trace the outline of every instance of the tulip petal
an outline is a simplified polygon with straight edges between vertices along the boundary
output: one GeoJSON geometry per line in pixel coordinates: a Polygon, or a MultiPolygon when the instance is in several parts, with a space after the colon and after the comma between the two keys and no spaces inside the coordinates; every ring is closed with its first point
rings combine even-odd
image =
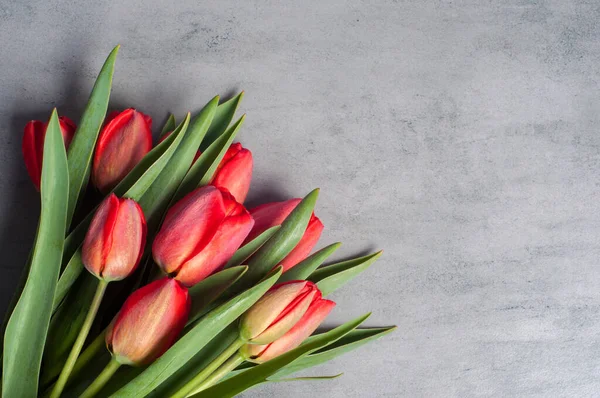
{"type": "Polygon", "coordinates": [[[43,142],[44,141],[46,127],[44,122],[32,120],[26,124],[23,137],[22,146],[22,151],[27,171],[35,187],[39,190],[40,185],[42,161],[43,142]]]}
{"type": "Polygon", "coordinates": [[[277,319],[305,288],[309,282],[305,281],[291,281],[286,283],[280,284],[274,287],[268,292],[251,308],[245,313],[241,323],[240,336],[246,340],[250,340],[264,332],[277,319]]]}
{"type": "Polygon", "coordinates": [[[176,272],[180,269],[182,265],[200,251],[211,239],[225,217],[225,207],[220,191],[211,185],[195,190],[180,200],[169,210],[162,226],[153,243],[153,253],[155,261],[168,274],[176,272]]]}
{"type": "Polygon", "coordinates": [[[284,335],[270,344],[256,347],[251,349],[251,353],[258,357],[253,361],[261,363],[265,362],[293,349],[297,347],[307,338],[313,333],[329,314],[336,304],[332,301],[324,299],[320,299],[312,303],[310,307],[299,321],[284,335]]]}
{"type": "Polygon", "coordinates": [[[120,204],[110,239],[112,243],[110,252],[107,254],[103,271],[101,276],[104,280],[109,281],[120,280],[132,273],[138,265],[144,246],[146,228],[143,213],[139,205],[134,201],[130,199],[125,199],[120,204]]]}
{"type": "Polygon", "coordinates": [[[280,264],[283,268],[284,273],[306,258],[307,258],[318,241],[324,228],[322,222],[313,214],[305,232],[301,240],[291,252],[282,260],[280,264]]]}
{"type": "Polygon", "coordinates": [[[212,184],[218,187],[227,189],[234,197],[238,202],[243,203],[249,190],[252,176],[253,160],[251,152],[249,150],[241,148],[241,144],[238,143],[239,147],[234,148],[235,143],[230,147],[215,174],[212,184]]]}
{"type": "Polygon", "coordinates": [[[192,286],[210,275],[214,272],[222,268],[240,246],[251,229],[253,225],[253,220],[247,212],[245,214],[228,217],[223,221],[208,244],[199,253],[183,264],[175,278],[187,286],[192,286]]]}
{"type": "Polygon", "coordinates": [[[136,291],[127,299],[115,320],[112,329],[112,333],[106,339],[109,348],[119,363],[133,365],[144,365],[153,361],[165,352],[173,343],[185,325],[188,316],[190,304],[187,290],[176,281],[169,278],[163,278],[141,288],[136,291]]]}
{"type": "Polygon", "coordinates": [[[151,126],[148,122],[149,117],[133,109],[127,109],[115,117],[107,124],[100,134],[94,157],[93,168],[93,182],[101,192],[107,192],[119,183],[152,148],[152,139],[151,126]]]}
{"type": "Polygon", "coordinates": [[[114,194],[110,194],[99,206],[92,220],[84,241],[82,248],[82,261],[88,271],[98,277],[101,276],[104,266],[104,260],[107,254],[110,250],[110,238],[119,206],[119,200],[114,194]]]}

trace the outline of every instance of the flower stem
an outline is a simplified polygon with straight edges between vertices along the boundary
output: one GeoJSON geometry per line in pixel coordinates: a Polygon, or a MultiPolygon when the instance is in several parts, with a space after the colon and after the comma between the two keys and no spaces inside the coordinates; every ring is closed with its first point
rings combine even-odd
{"type": "Polygon", "coordinates": [[[122,365],[116,361],[114,357],[112,357],[108,364],[92,383],[88,387],[80,396],[80,398],[90,398],[96,395],[106,384],[114,374],[119,368],[122,365]]]}
{"type": "Polygon", "coordinates": [[[92,341],[80,355],[77,359],[74,365],[71,373],[71,377],[76,377],[81,371],[89,362],[93,358],[94,358],[105,345],[105,341],[106,329],[105,329],[92,341]]]}
{"type": "Polygon", "coordinates": [[[193,395],[210,387],[218,382],[230,372],[245,361],[245,360],[238,352],[231,357],[220,367],[207,378],[196,387],[188,396],[193,395]]]}
{"type": "Polygon", "coordinates": [[[63,391],[77,359],[85,342],[98,310],[107,286],[107,282],[100,279],[95,294],[83,324],[80,331],[56,383],[51,393],[50,398],[59,398],[63,391]]]}
{"type": "Polygon", "coordinates": [[[193,391],[197,389],[202,385],[203,381],[209,377],[218,368],[233,355],[237,352],[240,347],[246,342],[239,338],[238,338],[208,365],[199,373],[180,389],[175,394],[170,397],[173,398],[185,398],[193,391]]]}

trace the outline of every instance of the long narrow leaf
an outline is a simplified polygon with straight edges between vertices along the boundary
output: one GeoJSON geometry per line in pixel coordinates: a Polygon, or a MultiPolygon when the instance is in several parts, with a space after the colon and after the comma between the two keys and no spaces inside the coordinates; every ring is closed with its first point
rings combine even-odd
{"type": "Polygon", "coordinates": [[[203,151],[207,148],[219,137],[224,133],[234,117],[236,110],[244,95],[243,90],[235,97],[219,105],[217,109],[210,127],[199,149],[203,151]]]}
{"type": "Polygon", "coordinates": [[[161,131],[160,136],[161,138],[166,134],[173,131],[175,129],[176,123],[175,116],[172,114],[170,114],[161,131]]]}
{"type": "Polygon", "coordinates": [[[284,221],[279,229],[252,257],[248,262],[249,270],[234,287],[245,288],[254,284],[282,261],[293,249],[301,239],[306,229],[315,206],[319,191],[315,189],[305,196],[284,221]]]}
{"type": "Polygon", "coordinates": [[[275,226],[266,230],[255,238],[237,250],[232,257],[225,266],[225,268],[233,267],[242,264],[246,260],[271,238],[280,227],[281,226],[275,226]]]}
{"type": "Polygon", "coordinates": [[[215,397],[226,398],[233,397],[238,394],[253,386],[265,382],[272,375],[282,368],[299,358],[309,353],[319,349],[338,340],[354,329],[367,319],[370,314],[367,314],[352,321],[346,323],[325,333],[318,335],[310,342],[294,349],[278,357],[250,369],[213,386],[192,396],[196,398],[204,398],[215,397]]]}
{"type": "Polygon", "coordinates": [[[317,269],[308,279],[316,284],[324,296],[328,295],[348,282],[364,271],[375,261],[382,255],[382,250],[373,254],[334,264],[317,269]]]}
{"type": "Polygon", "coordinates": [[[38,383],[42,356],[50,320],[52,303],[60,268],[66,226],[69,189],[67,159],[57,114],[55,109],[49,121],[44,143],[41,185],[41,214],[31,260],[28,278],[22,293],[8,322],[4,339],[3,373],[2,378],[2,397],[36,397],[38,390],[38,383]]]}
{"type": "Polygon", "coordinates": [[[107,58],[97,78],[89,99],[73,139],[70,145],[68,157],[69,183],[70,190],[68,200],[67,225],[69,225],[80,197],[85,190],[88,183],[93,152],[98,135],[106,114],[110,95],[116,57],[120,46],[116,46],[111,52],[107,58]]]}
{"type": "Polygon", "coordinates": [[[330,245],[314,253],[293,267],[285,273],[282,276],[278,282],[284,282],[294,280],[304,280],[310,276],[319,266],[341,246],[339,242],[330,245]]]}
{"type": "Polygon", "coordinates": [[[192,303],[188,320],[189,325],[198,319],[205,308],[216,299],[245,273],[249,267],[245,266],[238,266],[223,270],[212,275],[203,280],[189,289],[189,296],[192,303]]]}
{"type": "Polygon", "coordinates": [[[115,397],[143,397],[147,395],[158,386],[176,372],[219,333],[235,320],[249,308],[274,284],[281,274],[280,267],[276,272],[260,283],[237,296],[217,308],[199,320],[193,328],[176,342],[169,350],[147,368],[137,377],[113,395],[115,397]]]}

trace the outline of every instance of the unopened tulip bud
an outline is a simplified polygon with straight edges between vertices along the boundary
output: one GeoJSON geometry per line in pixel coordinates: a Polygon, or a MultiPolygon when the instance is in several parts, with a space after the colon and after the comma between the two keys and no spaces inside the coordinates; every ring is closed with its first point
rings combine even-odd
{"type": "Polygon", "coordinates": [[[321,297],[321,293],[313,282],[306,281],[288,281],[274,286],[241,317],[240,324],[240,339],[255,344],[268,344],[282,336],[292,328],[304,315],[313,300],[321,297]]]}
{"type": "Polygon", "coordinates": [[[326,299],[318,298],[312,302],[303,317],[286,333],[281,337],[271,343],[266,345],[248,344],[244,345],[240,350],[241,355],[248,361],[258,363],[262,363],[281,355],[297,347],[315,331],[335,306],[334,302],[326,299]]]}
{"type": "Polygon", "coordinates": [[[163,354],[176,340],[186,323],[189,315],[190,303],[188,290],[177,281],[166,277],[155,281],[137,290],[130,295],[106,332],[105,340],[107,347],[118,363],[132,366],[148,365],[163,354]]]}
{"type": "Polygon", "coordinates": [[[129,173],[152,148],[152,138],[151,125],[152,121],[150,117],[130,107],[120,113],[110,115],[107,123],[99,135],[93,161],[92,180],[95,186],[103,193],[109,192],[129,173]]]}
{"type": "MultiPolygon", "coordinates": [[[[39,190],[40,186],[42,169],[43,151],[45,136],[47,128],[47,123],[40,121],[32,120],[26,124],[23,137],[22,146],[23,155],[27,171],[36,189],[39,190]]],[[[64,140],[65,148],[68,149],[76,130],[75,123],[68,118],[63,116],[59,118],[60,129],[64,140]]]]}
{"type": "Polygon", "coordinates": [[[192,286],[213,273],[222,268],[240,246],[251,229],[254,223],[248,211],[231,196],[227,191],[221,190],[213,186],[205,186],[195,190],[180,200],[168,211],[160,230],[153,243],[152,251],[154,259],[164,272],[187,286],[192,286]]]}
{"type": "Polygon", "coordinates": [[[109,281],[121,280],[131,274],[137,266],[143,253],[146,235],[146,224],[143,212],[139,205],[131,199],[119,198],[111,193],[101,204],[96,212],[88,230],[82,248],[82,260],[87,270],[102,280],[109,281]]]}
{"type": "Polygon", "coordinates": [[[245,148],[239,143],[233,143],[226,152],[215,173],[212,184],[218,187],[227,189],[239,203],[243,203],[248,193],[252,177],[253,159],[251,151],[245,148]]]}
{"type": "MultiPolygon", "coordinates": [[[[266,230],[270,228],[281,224],[301,201],[299,198],[285,201],[263,204],[249,211],[255,221],[254,227],[246,239],[246,243],[255,238],[266,230]]],[[[318,241],[324,228],[322,222],[313,213],[302,238],[293,250],[283,259],[279,265],[283,267],[283,272],[287,271],[306,258],[314,247],[318,241]]]]}

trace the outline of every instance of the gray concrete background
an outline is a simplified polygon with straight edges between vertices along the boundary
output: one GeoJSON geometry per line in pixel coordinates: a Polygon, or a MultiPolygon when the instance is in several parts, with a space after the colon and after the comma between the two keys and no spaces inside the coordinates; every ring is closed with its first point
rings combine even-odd
{"type": "Polygon", "coordinates": [[[255,153],[256,171],[249,203],[300,196],[315,186],[323,188],[317,211],[326,226],[321,245],[343,241],[338,259],[382,248],[385,255],[369,271],[333,296],[339,305],[327,322],[330,326],[372,310],[369,326],[398,324],[398,332],[307,374],[326,375],[344,372],[344,376],[333,381],[277,384],[254,389],[243,397],[346,397],[597,396],[600,386],[600,244],[600,211],[598,173],[600,165],[600,5],[593,1],[334,1],[304,2],[250,1],[93,1],[0,1],[0,149],[1,301],[5,307],[28,253],[36,225],[38,200],[22,164],[20,149],[23,124],[31,118],[45,118],[53,105],[73,119],[79,116],[104,57],[115,44],[121,42],[111,108],[135,107],[154,116],[157,131],[168,110],[179,115],[198,109],[216,93],[228,95],[243,89],[247,94],[242,107],[249,117],[240,138],[255,153]]]}

